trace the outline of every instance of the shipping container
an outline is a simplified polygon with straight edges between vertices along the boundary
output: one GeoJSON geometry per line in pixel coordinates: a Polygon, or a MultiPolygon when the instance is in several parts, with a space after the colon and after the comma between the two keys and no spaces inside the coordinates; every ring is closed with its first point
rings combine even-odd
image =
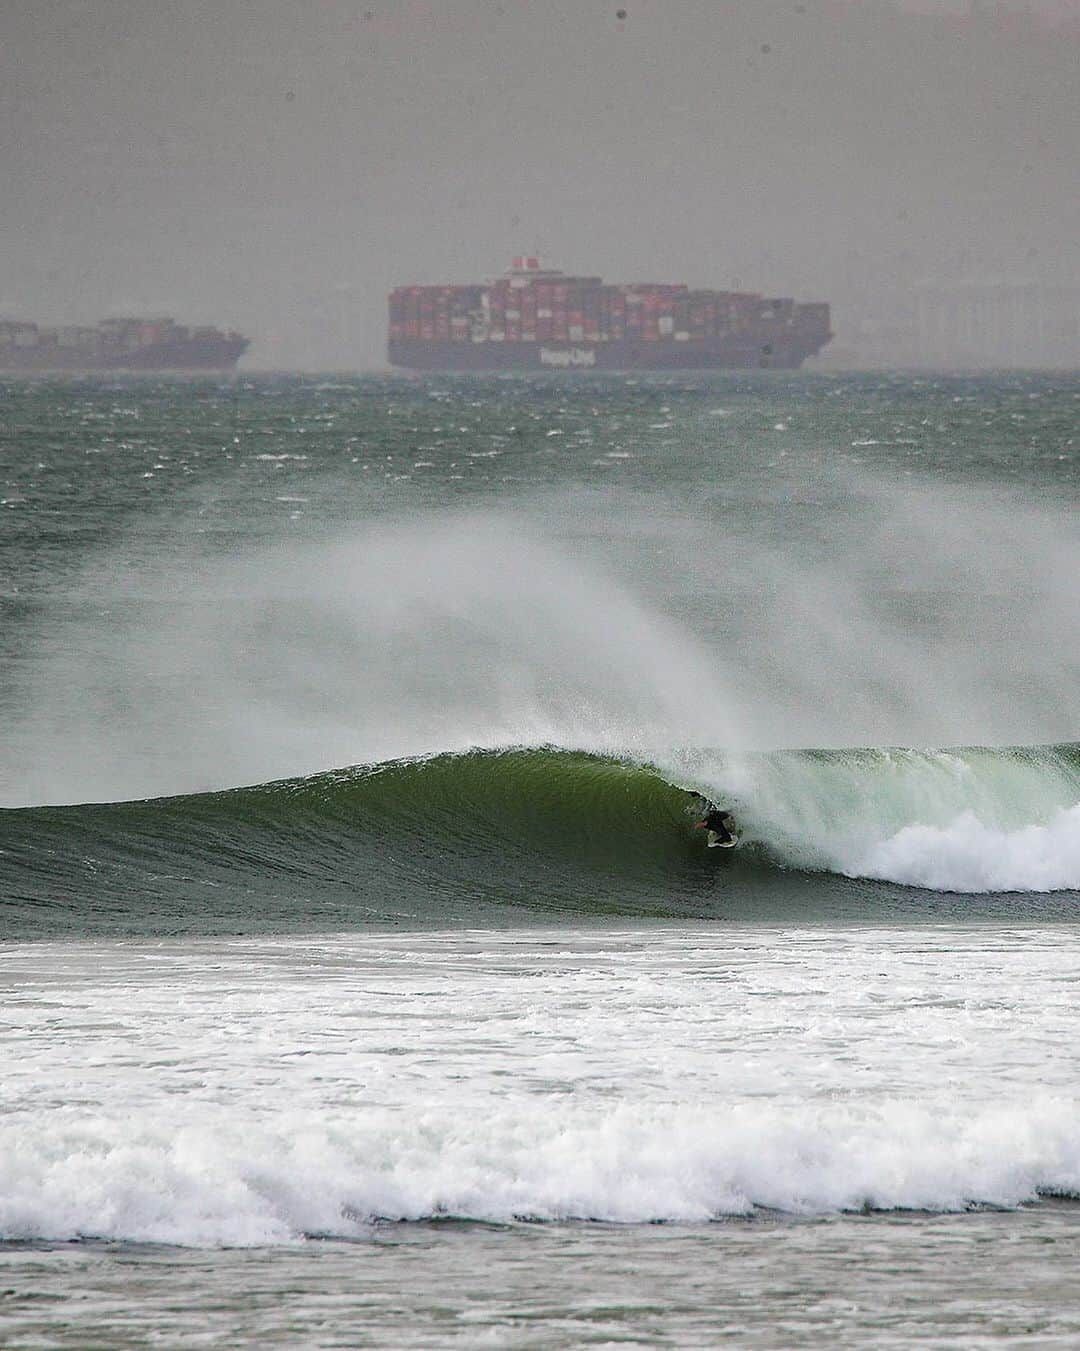
{"type": "MultiPolygon", "coordinates": [[[[675,281],[607,285],[597,276],[570,276],[545,268],[536,256],[520,255],[510,273],[484,284],[395,288],[389,299],[389,333],[392,362],[428,368],[511,369],[530,366],[632,368],[638,365],[677,368],[798,364],[830,340],[828,305],[797,305],[790,298],[764,298],[760,294],[691,288],[675,281]],[[459,354],[451,361],[446,355],[451,349],[459,354]]],[[[128,341],[128,330],[120,326],[111,340],[128,341]]]]}

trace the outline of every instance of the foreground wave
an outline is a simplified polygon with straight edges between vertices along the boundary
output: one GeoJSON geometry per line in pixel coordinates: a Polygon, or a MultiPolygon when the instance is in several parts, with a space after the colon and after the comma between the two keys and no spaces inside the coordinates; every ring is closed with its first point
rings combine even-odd
{"type": "Polygon", "coordinates": [[[1080,889],[1080,750],[1073,746],[932,751],[881,750],[784,752],[736,757],[705,751],[679,751],[631,760],[550,748],[485,751],[385,763],[237,790],[131,803],[22,809],[0,813],[0,842],[8,880],[4,900],[24,917],[15,933],[63,931],[64,916],[78,911],[79,927],[138,915],[152,927],[183,931],[195,910],[201,924],[226,928],[258,914],[312,918],[322,923],[484,921],[493,908],[688,916],[714,913],[718,898],[783,889],[783,877],[798,874],[804,892],[816,874],[879,881],[944,893],[1042,893],[1080,889]],[[745,834],[736,854],[718,860],[695,829],[691,788],[733,805],[745,834]]]}
{"type": "Polygon", "coordinates": [[[1080,1123],[1074,1000],[1080,966],[1071,924],[1050,927],[958,924],[930,926],[610,925],[591,930],[577,922],[520,929],[27,944],[4,954],[12,1055],[0,1124],[0,1236],[11,1240],[97,1238],[201,1244],[279,1244],[307,1235],[358,1236],[376,1220],[692,1222],[771,1211],[794,1215],[1021,1205],[1042,1196],[1080,1197],[1080,1123]]]}
{"type": "Polygon", "coordinates": [[[860,1107],[844,1105],[786,1107],[752,1101],[720,1109],[623,1104],[602,1112],[545,1098],[523,1106],[489,1104],[483,1115],[449,1119],[442,1109],[407,1117],[390,1109],[313,1121],[301,1112],[258,1124],[223,1120],[178,1125],[175,1112],[155,1118],[86,1121],[61,1108],[46,1135],[17,1122],[0,1127],[0,1239],[95,1238],[194,1245],[264,1245],[317,1236],[351,1237],[378,1220],[698,1222],[768,1210],[797,1215],[883,1210],[959,1211],[976,1206],[1014,1207],[1042,1196],[1080,1197],[1080,1132],[1075,1101],[1047,1098],[1038,1102],[952,1113],[901,1100],[860,1107]]]}

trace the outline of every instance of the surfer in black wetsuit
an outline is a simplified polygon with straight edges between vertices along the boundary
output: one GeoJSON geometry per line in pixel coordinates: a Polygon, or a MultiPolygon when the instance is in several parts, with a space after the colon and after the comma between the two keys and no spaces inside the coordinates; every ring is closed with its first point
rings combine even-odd
{"type": "Polygon", "coordinates": [[[709,844],[733,844],[736,838],[734,827],[735,823],[730,813],[723,809],[713,807],[698,824],[700,828],[706,828],[709,832],[709,844]]]}
{"type": "Polygon", "coordinates": [[[737,842],[737,830],[734,819],[728,810],[718,807],[700,794],[695,792],[691,795],[700,803],[703,816],[696,823],[697,828],[709,830],[708,842],[710,846],[730,846],[737,842]]]}

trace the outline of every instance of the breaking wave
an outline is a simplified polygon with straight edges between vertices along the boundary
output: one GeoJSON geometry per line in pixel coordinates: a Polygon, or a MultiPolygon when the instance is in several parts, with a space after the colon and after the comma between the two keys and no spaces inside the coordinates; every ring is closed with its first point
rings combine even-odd
{"type": "Polygon", "coordinates": [[[700,1222],[767,1211],[798,1215],[881,1210],[959,1211],[976,1206],[1014,1207],[1042,1196],[1080,1196],[1080,1134],[1075,1102],[1050,1099],[954,1112],[902,1101],[791,1107],[752,1101],[725,1107],[623,1104],[604,1111],[549,1099],[494,1106],[458,1117],[436,1110],[416,1116],[384,1109],[313,1121],[303,1114],[266,1121],[158,1118],[81,1120],[67,1108],[56,1111],[47,1132],[13,1121],[0,1128],[0,1237],[10,1240],[99,1238],[195,1245],[265,1245],[314,1236],[354,1237],[378,1220],[700,1222]]]}
{"type": "Polygon", "coordinates": [[[257,913],[317,917],[325,928],[370,920],[449,922],[519,907],[576,913],[713,916],[720,870],[725,901],[792,875],[832,874],[949,893],[1041,893],[1080,889],[1080,753],[1075,745],[1019,749],[806,751],[734,756],[702,751],[659,754],[644,762],[548,748],[472,752],[360,767],[238,790],[128,803],[22,809],[0,813],[8,906],[23,907],[17,936],[63,932],[66,914],[82,925],[134,913],[153,930],[184,931],[193,912],[213,927],[243,928],[257,913]],[[695,829],[691,788],[732,806],[743,830],[743,845],[720,860],[695,829]]]}
{"type": "Polygon", "coordinates": [[[782,864],[892,882],[930,890],[962,893],[1047,892],[1080,888],[1080,748],[1071,744],[1051,747],[977,748],[930,751],[896,749],[785,753],[744,758],[728,776],[763,847],[782,864]]]}

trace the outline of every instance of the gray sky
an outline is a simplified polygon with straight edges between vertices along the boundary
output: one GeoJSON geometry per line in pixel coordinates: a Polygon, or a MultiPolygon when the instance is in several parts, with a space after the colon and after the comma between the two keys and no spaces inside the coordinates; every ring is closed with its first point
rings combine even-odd
{"type": "Polygon", "coordinates": [[[1080,282],[1080,3],[1070,0],[623,0],[0,0],[0,310],[30,318],[88,321],[118,310],[174,313],[179,319],[237,325],[254,337],[257,364],[379,364],[384,334],[384,292],[396,282],[471,281],[504,269],[512,253],[540,249],[554,264],[619,280],[676,280],[832,300],[840,326],[890,313],[918,279],[1024,277],[1055,284],[1080,282]]]}

